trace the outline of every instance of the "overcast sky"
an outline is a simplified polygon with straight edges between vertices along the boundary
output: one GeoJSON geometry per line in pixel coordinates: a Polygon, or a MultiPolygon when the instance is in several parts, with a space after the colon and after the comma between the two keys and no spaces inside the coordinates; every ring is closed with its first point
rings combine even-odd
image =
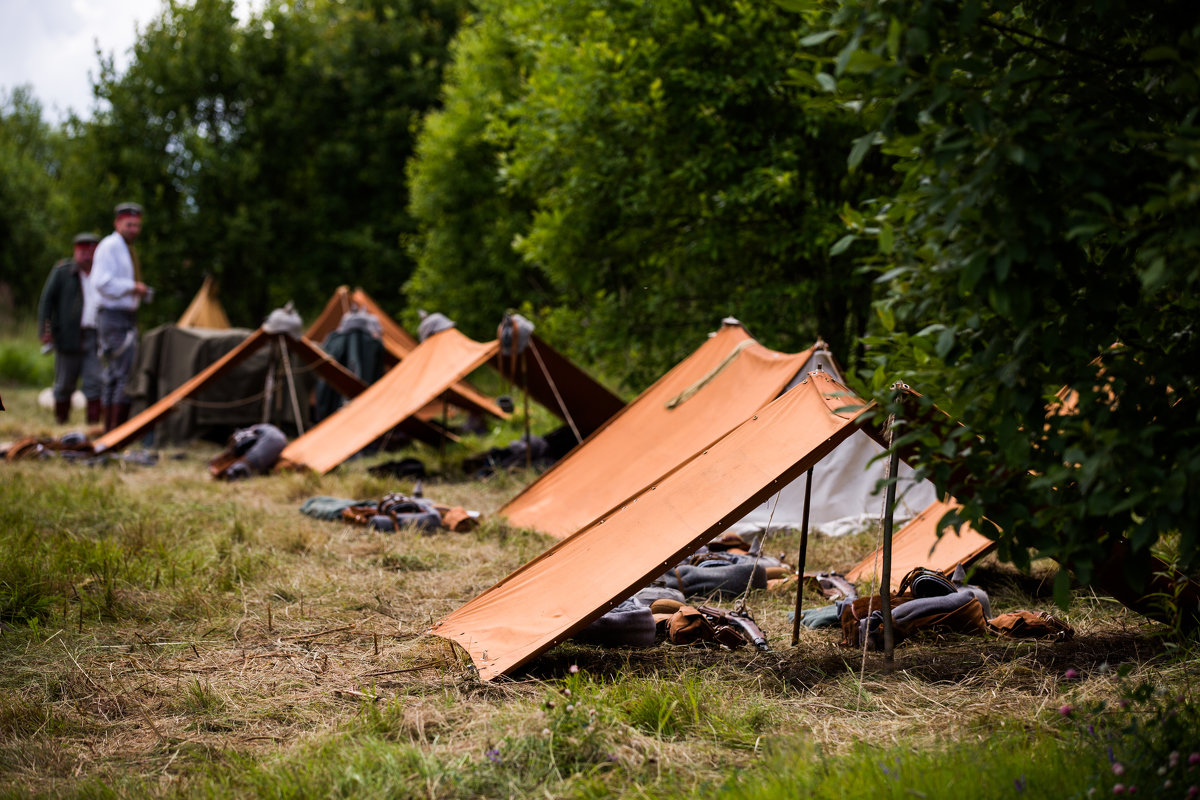
{"type": "MultiPolygon", "coordinates": [[[[158,15],[165,0],[0,0],[0,86],[6,95],[19,85],[31,84],[35,96],[42,104],[46,120],[54,123],[65,118],[69,109],[83,117],[90,117],[92,106],[90,74],[94,78],[98,73],[97,45],[104,54],[113,54],[119,72],[126,67],[136,31],[158,15]]],[[[247,8],[262,4],[253,0],[237,0],[238,16],[243,17],[247,8]]]]}

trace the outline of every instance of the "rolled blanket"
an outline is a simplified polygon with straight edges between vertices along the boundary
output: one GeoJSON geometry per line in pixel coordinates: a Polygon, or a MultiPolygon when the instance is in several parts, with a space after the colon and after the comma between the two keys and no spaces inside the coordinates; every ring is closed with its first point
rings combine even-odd
{"type": "Polygon", "coordinates": [[[364,506],[374,504],[373,500],[357,500],[325,496],[314,496],[305,500],[300,507],[300,513],[325,521],[340,520],[344,517],[342,513],[344,509],[356,506],[364,506]]]}
{"type": "Polygon", "coordinates": [[[575,635],[577,641],[608,647],[649,647],[655,643],[656,625],[650,608],[631,597],[618,605],[575,635]]]}
{"type": "MultiPolygon", "coordinates": [[[[986,631],[986,623],[979,600],[970,592],[963,591],[941,596],[914,599],[893,607],[892,614],[897,642],[921,628],[937,627],[956,632],[967,633],[981,633],[986,631]]],[[[875,611],[859,622],[858,645],[866,638],[873,649],[883,649],[882,611],[875,611]]]]}
{"type": "Polygon", "coordinates": [[[687,598],[678,590],[658,585],[653,585],[640,590],[632,597],[645,605],[651,605],[655,600],[662,599],[669,599],[677,601],[681,603],[687,598]]]}
{"type": "Polygon", "coordinates": [[[748,588],[765,589],[767,585],[767,574],[765,568],[750,558],[733,563],[715,560],[698,565],[680,565],[664,574],[660,580],[669,588],[676,589],[688,597],[707,596],[737,596],[748,588]]]}
{"type": "MultiPolygon", "coordinates": [[[[801,626],[812,629],[826,627],[837,627],[840,622],[840,613],[838,604],[828,606],[804,609],[801,614],[801,626]]],[[[789,622],[794,618],[794,612],[789,612],[789,622]]]]}

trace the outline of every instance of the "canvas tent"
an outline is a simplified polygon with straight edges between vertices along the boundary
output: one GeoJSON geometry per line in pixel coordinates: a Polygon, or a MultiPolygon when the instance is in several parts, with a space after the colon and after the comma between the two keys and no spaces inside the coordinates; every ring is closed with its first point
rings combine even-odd
{"type": "MultiPolygon", "coordinates": [[[[384,348],[394,362],[399,362],[420,345],[418,341],[385,312],[375,301],[360,288],[352,291],[347,286],[340,286],[335,292],[321,313],[306,331],[306,337],[317,342],[323,342],[328,335],[336,329],[343,316],[353,309],[362,309],[374,315],[380,323],[384,348]]],[[[446,399],[452,406],[470,412],[501,418],[507,417],[506,413],[491,399],[464,381],[458,381],[447,392],[446,399]]],[[[417,415],[422,419],[429,420],[442,414],[443,409],[440,403],[420,410],[417,415]]]]}
{"type": "Polygon", "coordinates": [[[406,355],[404,359],[353,401],[287,446],[280,457],[281,465],[309,468],[321,474],[328,472],[397,425],[412,424],[418,412],[440,398],[460,397],[452,390],[472,371],[486,362],[498,351],[498,342],[481,343],[470,339],[453,327],[431,336],[406,355]]]}
{"type": "MultiPolygon", "coordinates": [[[[230,352],[240,347],[254,331],[242,328],[210,329],[163,325],[142,334],[127,389],[135,416],[165,397],[230,352]]],[[[155,440],[158,444],[183,442],[202,436],[223,435],[220,431],[262,422],[261,397],[272,355],[264,348],[259,348],[242,359],[230,369],[189,396],[188,402],[177,404],[169,415],[164,415],[154,427],[155,440]]],[[[282,424],[295,424],[289,404],[278,421],[282,424]]]]}
{"type": "Polygon", "coordinates": [[[322,311],[305,332],[307,338],[319,342],[336,329],[343,316],[356,308],[365,310],[376,316],[381,326],[383,342],[386,348],[396,361],[402,360],[405,355],[417,347],[418,341],[385,312],[381,307],[360,288],[352,291],[346,286],[339,286],[322,311]]]}
{"type": "Polygon", "coordinates": [[[690,356],[666,374],[498,511],[512,524],[536,529],[562,539],[630,498],[648,484],[733,428],[780,393],[802,366],[810,353],[790,355],[772,351],[753,340],[740,323],[730,319],[690,356]]]}
{"type": "Polygon", "coordinates": [[[625,406],[624,401],[597,381],[534,333],[534,326],[521,315],[506,314],[498,329],[499,351],[489,363],[507,380],[524,390],[537,402],[567,422],[578,442],[602,426],[625,406]]]}
{"type": "MultiPolygon", "coordinates": [[[[633,495],[619,507],[593,521],[434,625],[429,631],[461,646],[468,652],[482,679],[489,680],[512,670],[580,630],[744,516],[747,511],[807,471],[863,425],[867,418],[861,402],[826,374],[814,373],[774,401],[749,413],[742,423],[633,495]]],[[[726,343],[738,334],[727,329],[726,343]]]]}
{"type": "MultiPolygon", "coordinates": [[[[840,372],[822,342],[800,354],[783,354],[756,343],[737,320],[729,320],[698,349],[655,383],[567,456],[499,510],[514,525],[533,528],[562,539],[613,508],[736,426],[809,371],[820,370],[840,382],[840,372]]],[[[837,453],[814,470],[814,489],[809,522],[814,528],[846,520],[860,522],[864,515],[880,513],[883,498],[869,496],[883,471],[883,461],[869,463],[881,447],[863,434],[844,443],[837,453]]],[[[732,528],[742,533],[767,527],[800,527],[804,484],[796,488],[790,486],[777,501],[773,496],[752,509],[732,528]]],[[[896,516],[906,519],[933,499],[933,489],[927,483],[904,494],[906,503],[920,497],[921,506],[900,506],[896,516]]],[[[903,466],[901,478],[911,483],[911,470],[903,466]]]]}
{"type": "MultiPolygon", "coordinates": [[[[830,535],[841,535],[861,530],[879,521],[883,515],[884,493],[875,491],[885,476],[884,448],[861,430],[850,437],[814,468],[809,519],[810,529],[830,535]]],[[[801,526],[804,506],[805,481],[797,481],[763,502],[732,527],[733,531],[742,534],[769,529],[797,529],[801,526]]],[[[893,519],[909,521],[937,499],[937,491],[930,481],[915,482],[911,467],[900,463],[893,519]]],[[[845,383],[841,369],[822,341],[818,341],[800,373],[804,375],[817,370],[823,371],[839,383],[845,383]]]]}
{"type": "MultiPolygon", "coordinates": [[[[957,506],[951,501],[936,501],[928,506],[894,534],[892,544],[890,586],[897,587],[905,575],[915,567],[926,567],[948,575],[959,565],[967,566],[994,548],[996,542],[981,535],[965,524],[957,532],[952,528],[945,528],[939,538],[939,523],[943,516],[957,506]]],[[[871,580],[878,586],[882,575],[882,562],[880,550],[875,550],[849,571],[845,576],[849,581],[871,580]]]]}
{"type": "Polygon", "coordinates": [[[201,287],[177,322],[177,326],[183,328],[227,329],[231,327],[227,316],[217,297],[217,286],[211,275],[206,275],[201,287]]]}
{"type": "MultiPolygon", "coordinates": [[[[121,448],[153,429],[164,417],[187,399],[195,397],[214,397],[204,391],[219,392],[213,402],[230,398],[229,387],[221,387],[218,381],[255,356],[268,359],[271,347],[278,348],[278,356],[287,369],[291,371],[289,351],[314,368],[316,372],[349,396],[354,396],[364,389],[362,382],[321,351],[317,346],[305,338],[270,332],[263,326],[247,335],[220,356],[154,401],[144,410],[94,441],[93,448],[96,453],[121,448]]],[[[262,380],[238,387],[236,398],[246,398],[240,391],[251,391],[260,397],[271,373],[264,367],[262,380]]],[[[218,410],[225,422],[232,424],[235,417],[227,407],[218,410]]],[[[262,421],[262,401],[258,399],[254,405],[259,411],[259,417],[250,423],[262,421]]],[[[159,346],[172,353],[178,350],[164,342],[159,346]]],[[[153,358],[154,363],[164,362],[161,358],[153,358]]],[[[167,357],[165,363],[172,364],[172,358],[167,357]]],[[[199,341],[204,342],[205,335],[201,333],[199,341]]]]}

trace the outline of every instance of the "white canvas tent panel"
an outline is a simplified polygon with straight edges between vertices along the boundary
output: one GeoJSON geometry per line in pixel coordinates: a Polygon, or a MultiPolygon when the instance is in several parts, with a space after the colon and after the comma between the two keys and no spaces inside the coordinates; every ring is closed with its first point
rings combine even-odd
{"type": "MultiPolygon", "coordinates": [[[[878,457],[884,451],[881,446],[860,429],[814,467],[809,519],[809,528],[832,536],[857,532],[880,520],[883,512],[883,492],[873,493],[885,474],[886,460],[878,457]]],[[[769,529],[800,528],[803,520],[805,478],[801,477],[759,505],[729,529],[744,534],[769,529]]],[[[910,520],[937,499],[936,489],[930,481],[914,482],[912,468],[901,462],[894,518],[898,521],[910,520]]],[[[817,346],[800,372],[797,379],[819,369],[839,383],[846,384],[839,368],[825,347],[817,346]]]]}

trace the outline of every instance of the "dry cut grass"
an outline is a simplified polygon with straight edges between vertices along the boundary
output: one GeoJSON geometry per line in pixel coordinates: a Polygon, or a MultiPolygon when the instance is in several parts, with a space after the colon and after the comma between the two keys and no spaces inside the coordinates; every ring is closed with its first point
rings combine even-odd
{"type": "MultiPolygon", "coordinates": [[[[1082,588],[1066,615],[1078,635],[1060,643],[953,636],[918,638],[899,647],[893,668],[877,654],[839,647],[840,630],[802,630],[799,647],[789,647],[793,594],[756,591],[747,601],[775,648],[769,653],[661,646],[643,650],[604,650],[566,642],[511,678],[483,685],[462,655],[424,632],[429,625],[549,546],[551,539],[501,525],[494,513],[529,477],[505,474],[484,482],[461,479],[452,468],[455,453],[416,452],[442,475],[424,481],[427,496],[483,511],[483,527],[469,534],[380,533],[300,515],[299,504],[315,494],[370,499],[412,484],[373,477],[358,460],[328,476],[284,475],[225,485],[209,480],[203,466],[217,447],[199,444],[144,467],[118,461],[97,468],[51,460],[0,464],[0,543],[7,606],[33,612],[5,617],[0,646],[0,782],[14,795],[128,794],[234,796],[274,793],[441,797],[523,796],[522,782],[536,779],[544,795],[681,794],[716,785],[782,748],[803,745],[835,758],[863,745],[920,749],[948,739],[986,744],[1000,730],[1056,736],[1058,706],[1115,698],[1129,682],[1147,682],[1190,695],[1198,664],[1161,628],[1082,588]],[[361,791],[347,791],[340,782],[355,768],[365,777],[361,791]]],[[[1049,563],[1024,576],[994,561],[982,564],[974,580],[990,591],[995,610],[1051,610],[1049,563]]],[[[837,539],[811,537],[808,567],[845,570],[875,545],[871,533],[837,539]]],[[[4,390],[7,432],[39,418],[25,391],[4,390]]],[[[765,550],[794,555],[800,539],[794,535],[773,535],[765,550]]]]}

